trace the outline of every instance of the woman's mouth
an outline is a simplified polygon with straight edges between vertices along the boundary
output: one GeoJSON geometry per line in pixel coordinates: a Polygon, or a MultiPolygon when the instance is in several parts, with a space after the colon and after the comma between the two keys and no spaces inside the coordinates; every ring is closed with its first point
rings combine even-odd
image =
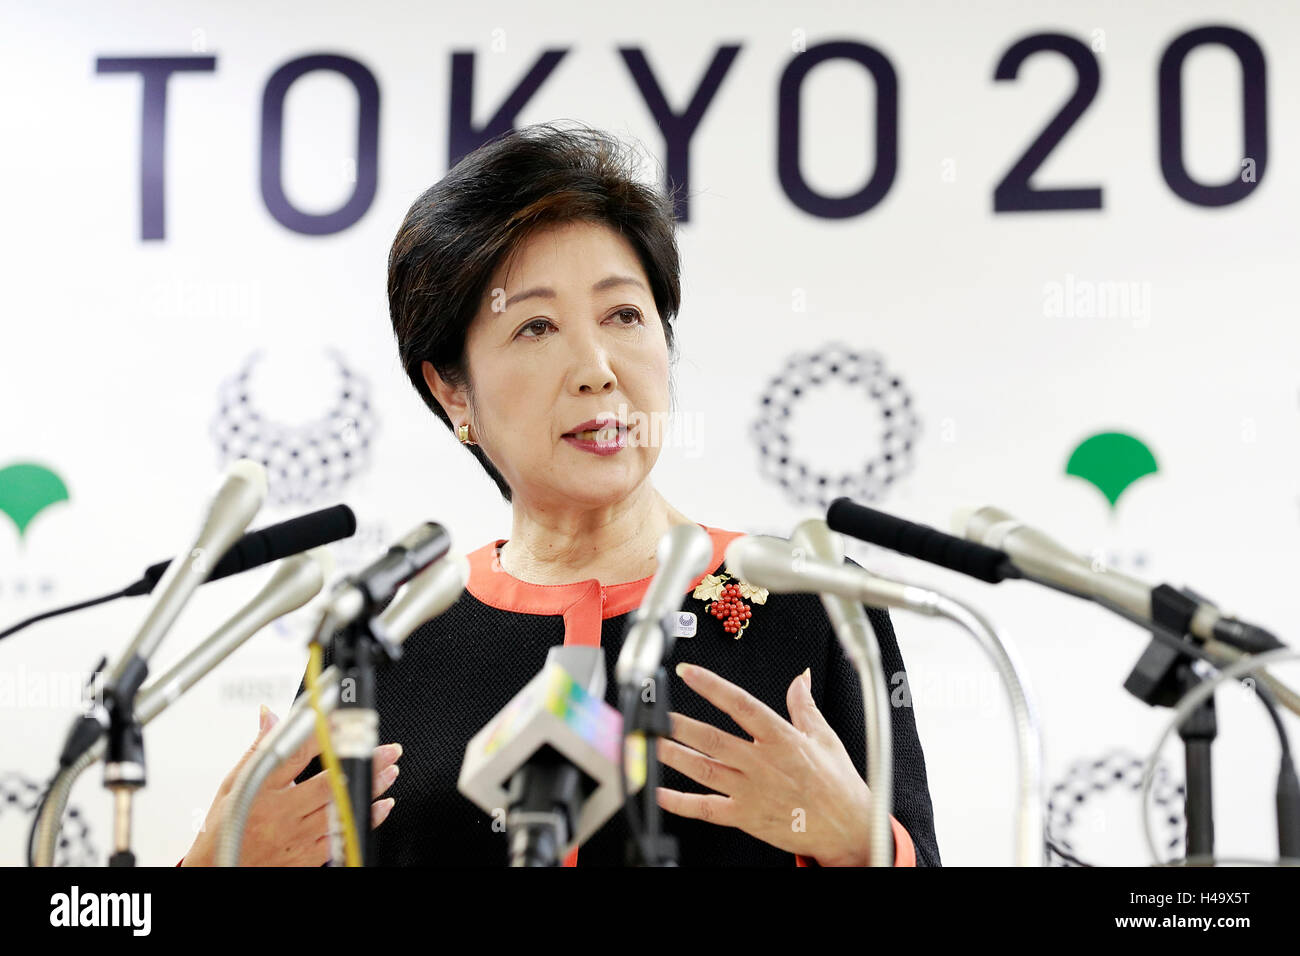
{"type": "Polygon", "coordinates": [[[618,426],[574,432],[562,436],[565,441],[576,448],[599,455],[612,455],[626,446],[626,429],[618,426]]]}

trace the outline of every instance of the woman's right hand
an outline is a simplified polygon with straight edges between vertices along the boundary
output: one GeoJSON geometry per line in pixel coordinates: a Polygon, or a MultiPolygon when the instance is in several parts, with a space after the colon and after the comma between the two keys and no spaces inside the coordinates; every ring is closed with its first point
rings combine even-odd
{"type": "MultiPolygon", "coordinates": [[[[306,743],[268,777],[255,799],[246,824],[239,862],[241,866],[320,866],[330,858],[327,808],[332,798],[325,770],[298,785],[293,781],[321,750],[315,732],[306,743]]],[[[214,864],[219,826],[235,780],[263,738],[279,720],[263,705],[260,715],[260,731],[255,741],[223,781],[195,841],[180,864],[184,866],[209,866],[214,864]]],[[[400,771],[396,763],[401,754],[401,744],[394,743],[376,747],[373,758],[373,796],[377,798],[390,787],[400,771]]],[[[395,800],[388,798],[370,804],[370,827],[377,827],[390,813],[395,800]]]]}

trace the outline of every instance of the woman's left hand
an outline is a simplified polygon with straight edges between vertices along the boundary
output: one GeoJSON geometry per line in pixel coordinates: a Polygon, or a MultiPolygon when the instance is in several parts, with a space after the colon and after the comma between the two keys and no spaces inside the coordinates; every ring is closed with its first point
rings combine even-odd
{"type": "Polygon", "coordinates": [[[659,787],[658,802],[664,810],[678,815],[737,828],[780,849],[817,860],[822,866],[866,865],[869,858],[869,815],[870,793],[839,738],[813,702],[808,670],[796,677],[787,690],[788,722],[746,691],[706,669],[682,663],[676,671],[689,687],[732,717],[754,740],[746,740],[673,711],[671,715],[673,740],[659,739],[659,759],[717,794],[692,794],[659,787]]]}

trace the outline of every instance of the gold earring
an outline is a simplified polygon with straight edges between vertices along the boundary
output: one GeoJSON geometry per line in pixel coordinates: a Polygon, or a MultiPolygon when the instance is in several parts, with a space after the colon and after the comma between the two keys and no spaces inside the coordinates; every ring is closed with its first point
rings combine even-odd
{"type": "Polygon", "coordinates": [[[462,444],[478,444],[469,440],[469,422],[460,425],[458,429],[458,435],[459,439],[462,444]]]}

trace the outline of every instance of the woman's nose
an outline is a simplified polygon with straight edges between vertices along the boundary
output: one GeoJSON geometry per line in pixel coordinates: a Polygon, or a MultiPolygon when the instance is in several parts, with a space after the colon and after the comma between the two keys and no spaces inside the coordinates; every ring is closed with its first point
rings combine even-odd
{"type": "Polygon", "coordinates": [[[606,375],[594,374],[590,376],[581,377],[579,390],[583,392],[605,392],[612,391],[615,385],[614,378],[612,374],[606,375]]]}
{"type": "Polygon", "coordinates": [[[584,393],[609,391],[616,387],[617,380],[612,368],[607,351],[597,342],[592,339],[583,339],[575,345],[572,370],[572,380],[577,386],[579,391],[584,393]]]}

